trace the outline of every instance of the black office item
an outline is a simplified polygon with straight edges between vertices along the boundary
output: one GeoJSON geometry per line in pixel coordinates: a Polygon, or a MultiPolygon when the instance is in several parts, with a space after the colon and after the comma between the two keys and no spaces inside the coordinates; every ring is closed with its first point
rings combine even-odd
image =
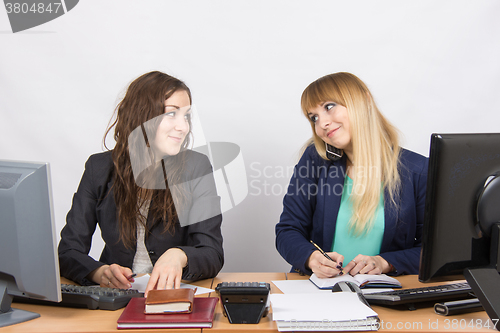
{"type": "Polygon", "coordinates": [[[337,148],[331,145],[327,144],[326,145],[326,155],[328,159],[334,162],[342,158],[343,154],[343,150],[337,148]]]}
{"type": "Polygon", "coordinates": [[[13,297],[20,296],[53,301],[61,301],[59,264],[57,250],[57,233],[54,218],[49,163],[21,162],[0,160],[0,251],[1,255],[0,266],[0,327],[12,325],[39,317],[40,314],[11,307],[13,297]]]}
{"type": "Polygon", "coordinates": [[[500,223],[500,137],[500,133],[485,133],[483,134],[433,134],[431,140],[422,243],[422,249],[419,276],[420,281],[425,282],[440,279],[457,279],[449,275],[463,274],[492,321],[500,320],[500,252],[499,239],[500,223]]]}
{"type": "Polygon", "coordinates": [[[470,299],[460,300],[448,302],[438,303],[437,302],[434,306],[435,313],[446,316],[452,315],[473,312],[482,311],[484,310],[478,298],[472,298],[470,299]]]}
{"type": "Polygon", "coordinates": [[[266,316],[269,310],[268,297],[270,290],[270,284],[262,282],[222,282],[217,285],[216,290],[219,294],[224,311],[223,312],[231,324],[258,324],[261,318],[266,316]]]}
{"type": "Polygon", "coordinates": [[[424,287],[408,289],[399,289],[397,290],[364,294],[365,298],[370,304],[392,306],[403,305],[407,305],[410,310],[414,310],[415,308],[414,303],[434,302],[432,303],[450,300],[464,299],[473,297],[471,288],[468,283],[464,282],[465,283],[459,283],[447,284],[429,287],[424,287]]]}
{"type": "Polygon", "coordinates": [[[332,288],[332,292],[361,292],[361,291],[358,286],[350,282],[346,281],[339,281],[341,282],[337,282],[332,288]]]}
{"type": "Polygon", "coordinates": [[[87,308],[93,310],[97,309],[106,310],[116,310],[125,307],[132,297],[143,297],[144,294],[134,289],[121,289],[93,286],[81,286],[61,284],[62,302],[54,302],[21,297],[15,297],[14,302],[68,307],[87,308]]]}
{"type": "Polygon", "coordinates": [[[369,304],[358,285],[349,281],[340,281],[333,286],[332,291],[333,292],[352,292],[357,293],[358,297],[362,303],[366,305],[371,308],[370,304],[369,304]]]}

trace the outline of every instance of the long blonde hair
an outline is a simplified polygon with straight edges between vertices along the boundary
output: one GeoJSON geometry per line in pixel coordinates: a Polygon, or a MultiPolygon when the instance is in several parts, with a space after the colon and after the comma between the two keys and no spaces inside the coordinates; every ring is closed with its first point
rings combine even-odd
{"type": "Polygon", "coordinates": [[[349,223],[349,228],[356,235],[362,235],[373,227],[375,213],[380,200],[382,184],[389,195],[389,202],[396,206],[396,198],[400,185],[400,179],[398,171],[400,150],[399,143],[399,134],[397,130],[379,111],[370,92],[367,87],[359,78],[352,74],[343,72],[339,72],[322,77],[312,83],[304,90],[301,100],[301,106],[304,114],[310,122],[314,134],[308,144],[314,143],[316,150],[323,159],[327,159],[326,154],[325,142],[316,134],[315,125],[308,116],[310,110],[328,101],[334,102],[347,108],[350,125],[353,150],[353,190],[351,196],[353,207],[353,214],[349,223]]]}

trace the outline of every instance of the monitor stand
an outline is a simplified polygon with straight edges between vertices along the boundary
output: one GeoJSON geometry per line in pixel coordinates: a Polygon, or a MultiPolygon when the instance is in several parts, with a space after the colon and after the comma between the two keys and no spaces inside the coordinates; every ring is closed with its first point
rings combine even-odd
{"type": "Polygon", "coordinates": [[[466,268],[464,272],[467,281],[478,299],[480,300],[481,304],[487,313],[496,329],[500,331],[500,328],[498,323],[500,316],[500,276],[495,268],[482,268],[470,269],[466,268]]]}
{"type": "Polygon", "coordinates": [[[13,296],[8,294],[7,289],[7,285],[4,281],[0,281],[0,294],[1,298],[0,309],[0,327],[3,327],[23,322],[40,317],[38,313],[31,312],[19,309],[15,309],[11,308],[13,296]]]}
{"type": "Polygon", "coordinates": [[[489,316],[493,326],[500,331],[500,323],[498,323],[500,316],[500,275],[498,271],[500,267],[499,258],[500,260],[500,249],[499,245],[500,233],[500,223],[497,223],[492,226],[491,235],[490,260],[490,266],[488,267],[471,269],[467,268],[464,271],[464,275],[474,293],[489,316]]]}

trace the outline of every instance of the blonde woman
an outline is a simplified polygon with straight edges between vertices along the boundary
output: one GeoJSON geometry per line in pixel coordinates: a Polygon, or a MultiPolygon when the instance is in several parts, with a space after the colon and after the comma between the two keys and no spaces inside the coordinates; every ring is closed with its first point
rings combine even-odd
{"type": "Polygon", "coordinates": [[[276,245],[279,252],[292,266],[292,270],[308,274],[314,273],[322,279],[348,273],[354,275],[359,273],[374,274],[389,273],[393,275],[418,273],[428,162],[427,158],[399,147],[398,132],[379,111],[367,86],[356,75],[341,72],[324,76],[311,83],[302,94],[301,107],[312,128],[313,135],[294,171],[284,202],[284,208],[276,228],[276,245]],[[320,247],[332,260],[321,253],[310,241],[320,247]]]}

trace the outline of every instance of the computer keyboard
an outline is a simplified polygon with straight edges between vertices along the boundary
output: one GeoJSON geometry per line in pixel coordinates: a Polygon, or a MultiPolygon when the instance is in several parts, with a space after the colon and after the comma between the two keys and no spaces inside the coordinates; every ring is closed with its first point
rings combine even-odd
{"type": "Polygon", "coordinates": [[[36,304],[69,307],[79,307],[91,309],[116,310],[125,307],[132,297],[143,297],[144,294],[134,289],[122,289],[108,288],[96,286],[80,286],[65,284],[61,284],[62,299],[61,303],[43,300],[38,300],[30,298],[18,297],[14,297],[14,302],[18,302],[36,304]]]}
{"type": "Polygon", "coordinates": [[[365,298],[370,304],[381,305],[393,305],[408,304],[426,302],[436,302],[459,299],[464,299],[473,297],[473,293],[468,283],[457,283],[409,289],[402,289],[390,291],[364,294],[365,298]]]}

